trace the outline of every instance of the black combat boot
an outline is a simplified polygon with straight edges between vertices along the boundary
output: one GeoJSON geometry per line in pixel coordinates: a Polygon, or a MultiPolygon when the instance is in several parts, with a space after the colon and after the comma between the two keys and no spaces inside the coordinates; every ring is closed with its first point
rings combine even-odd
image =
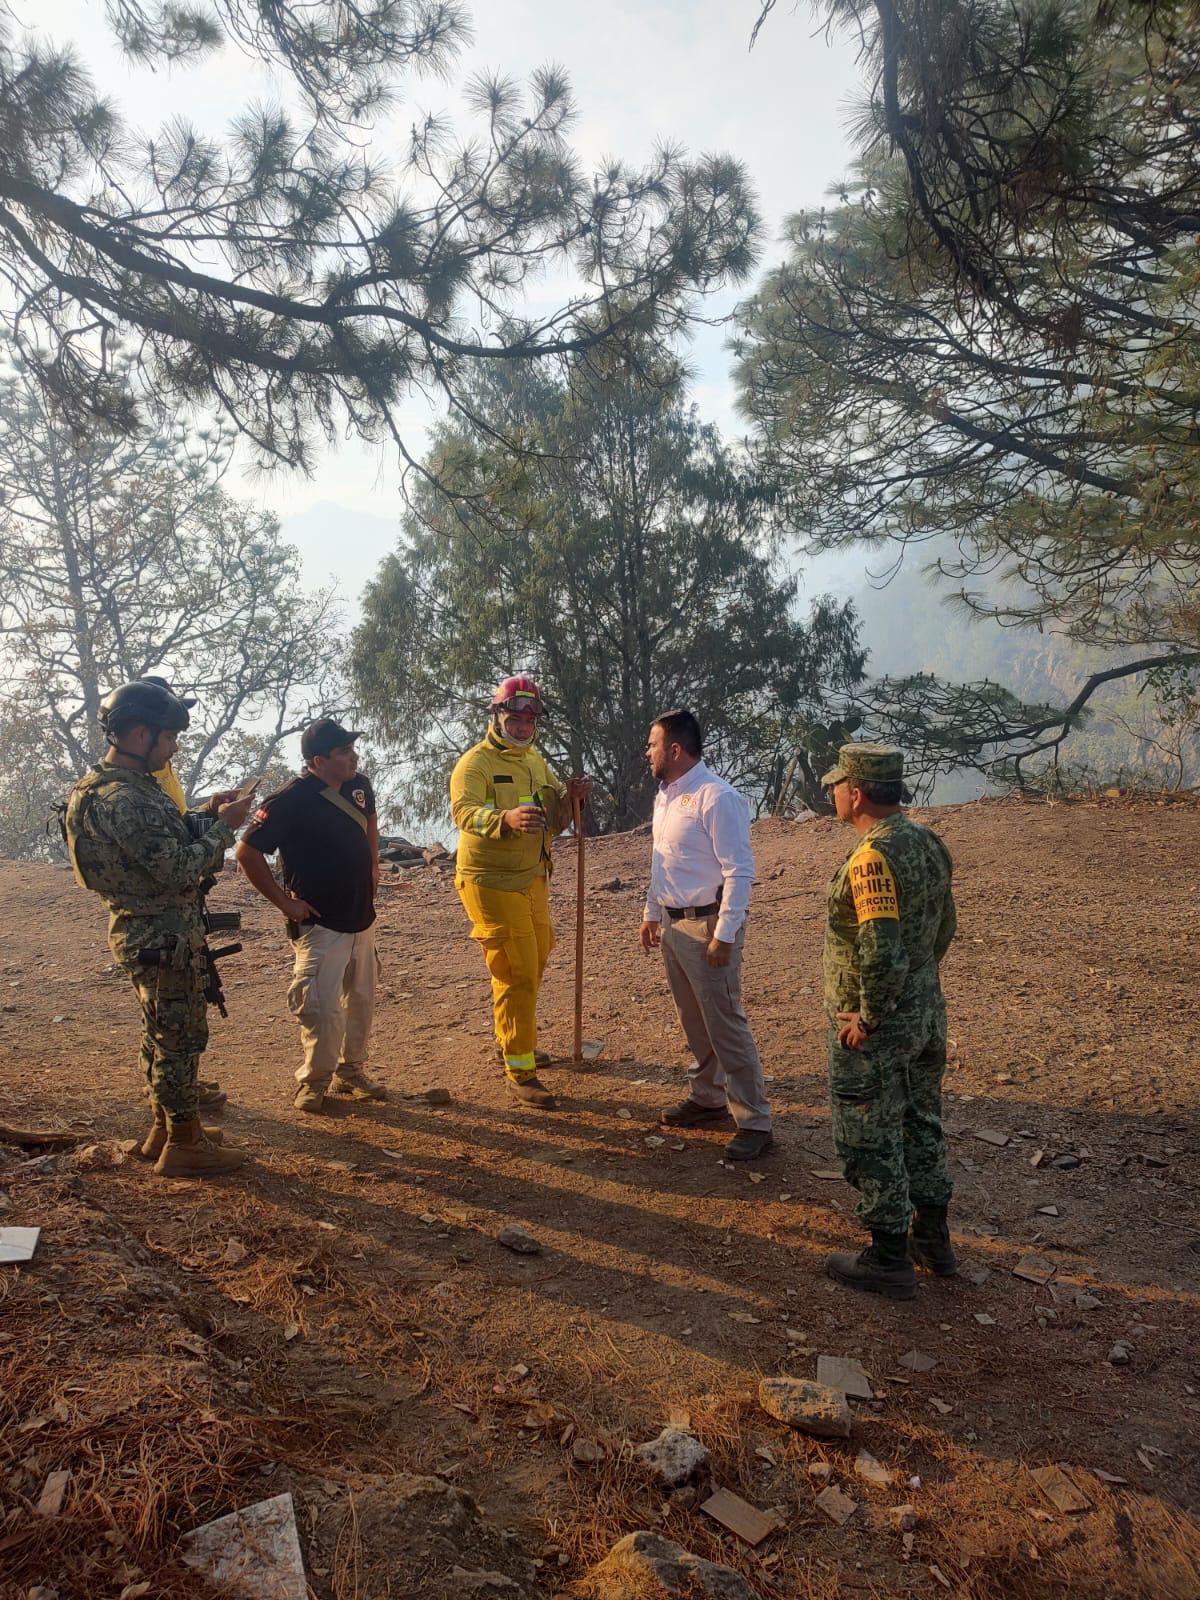
{"type": "Polygon", "coordinates": [[[938,1276],[954,1276],[957,1272],[957,1264],[950,1238],[946,1206],[916,1207],[911,1224],[911,1252],[913,1261],[938,1276]]]}
{"type": "Polygon", "coordinates": [[[910,1299],[916,1294],[916,1276],[907,1252],[907,1235],[872,1233],[872,1243],[857,1256],[850,1253],[835,1253],[827,1258],[826,1269],[829,1276],[850,1287],[896,1299],[910,1299]]]}

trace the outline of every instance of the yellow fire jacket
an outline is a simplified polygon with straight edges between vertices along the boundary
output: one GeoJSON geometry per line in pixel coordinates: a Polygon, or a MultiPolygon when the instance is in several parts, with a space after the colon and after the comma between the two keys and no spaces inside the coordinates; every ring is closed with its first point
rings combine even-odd
{"type": "Polygon", "coordinates": [[[571,821],[565,787],[534,746],[523,749],[506,746],[490,728],[485,738],[465,753],[455,766],[450,783],[451,812],[458,830],[457,875],[488,888],[507,891],[523,891],[536,878],[549,875],[551,868],[549,842],[571,821]],[[511,833],[503,826],[502,816],[509,808],[538,799],[546,814],[546,828],[540,833],[511,833]]]}
{"type": "Polygon", "coordinates": [[[182,784],[171,763],[169,762],[164,767],[151,775],[155,781],[174,803],[181,814],[186,814],[188,808],[182,784]]]}

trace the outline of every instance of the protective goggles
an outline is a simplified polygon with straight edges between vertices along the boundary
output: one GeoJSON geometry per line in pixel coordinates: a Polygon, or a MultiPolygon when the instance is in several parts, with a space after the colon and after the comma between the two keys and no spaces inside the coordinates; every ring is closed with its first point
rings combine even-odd
{"type": "Polygon", "coordinates": [[[526,694],[521,694],[500,702],[493,707],[495,711],[541,716],[543,712],[540,701],[534,697],[526,694]]]}

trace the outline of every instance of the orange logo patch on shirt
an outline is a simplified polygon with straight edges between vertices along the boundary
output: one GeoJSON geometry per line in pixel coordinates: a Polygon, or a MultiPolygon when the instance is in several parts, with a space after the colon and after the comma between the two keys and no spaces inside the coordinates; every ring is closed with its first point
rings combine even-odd
{"type": "Polygon", "coordinates": [[[886,859],[875,849],[866,847],[856,853],[850,861],[849,877],[856,915],[859,922],[882,919],[899,920],[898,896],[894,878],[886,859]]]}
{"type": "Polygon", "coordinates": [[[693,802],[693,796],[690,794],[685,794],[680,797],[679,804],[683,807],[690,807],[693,802]]]}

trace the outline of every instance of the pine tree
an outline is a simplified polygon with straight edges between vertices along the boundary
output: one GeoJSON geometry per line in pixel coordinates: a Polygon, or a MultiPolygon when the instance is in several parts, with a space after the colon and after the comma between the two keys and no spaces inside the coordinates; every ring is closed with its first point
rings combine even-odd
{"type": "MultiPolygon", "coordinates": [[[[859,125],[861,159],[833,209],[792,218],[788,259],[746,306],[738,345],[743,402],[758,431],[760,462],[815,545],[891,544],[896,552],[934,550],[934,569],[967,611],[1012,626],[1054,631],[1119,652],[1122,672],[1173,685],[1200,657],[1200,269],[1200,39],[1193,5],[1075,0],[880,0],[824,8],[830,20],[860,27],[870,96],[859,125]]],[[[975,691],[962,711],[969,749],[982,758],[1057,748],[1108,672],[1093,674],[1071,706],[1024,708],[975,691]]],[[[910,707],[925,702],[935,720],[955,710],[928,682],[906,686],[910,707]]]]}
{"type": "Polygon", "coordinates": [[[0,17],[0,271],[24,355],[40,360],[62,406],[128,429],[138,424],[138,387],[118,382],[109,359],[119,337],[154,393],[226,416],[265,462],[310,467],[315,444],[348,425],[371,439],[392,439],[407,460],[397,405],[417,384],[454,400],[477,362],[526,361],[600,342],[649,323],[668,329],[686,317],[688,297],[744,275],[754,260],[757,219],[742,168],[720,155],[692,160],[666,146],[641,168],[615,161],[588,176],[566,142],[575,107],[563,72],[547,66],[524,89],[497,75],[467,85],[479,131],[459,142],[440,116],[418,116],[395,156],[382,123],[411,73],[446,73],[467,32],[466,14],[454,0],[171,0],[118,0],[107,11],[126,56],[151,67],[200,63],[233,46],[284,79],[286,101],[248,106],[226,138],[208,136],[179,119],[149,134],[129,126],[95,89],[77,52],[22,38],[0,17]],[[524,285],[547,265],[567,274],[576,288],[564,304],[517,324],[524,285]]]}
{"type": "Polygon", "coordinates": [[[367,593],[351,659],[356,697],[372,725],[412,774],[408,797],[429,815],[443,812],[448,766],[483,730],[491,689],[509,671],[533,671],[551,712],[538,739],[564,770],[585,770],[597,777],[592,810],[603,828],[630,826],[648,816],[653,797],[644,751],[650,721],[675,705],[690,705],[705,728],[707,758],[761,806],[774,800],[795,723],[820,716],[830,695],[857,684],[864,666],[851,606],[821,599],[799,617],[796,581],[780,574],[773,554],[768,505],[736,457],[688,405],[679,366],[647,344],[636,361],[610,348],[575,357],[562,374],[508,368],[480,373],[470,399],[479,425],[446,427],[437,439],[403,539],[367,593]]]}

